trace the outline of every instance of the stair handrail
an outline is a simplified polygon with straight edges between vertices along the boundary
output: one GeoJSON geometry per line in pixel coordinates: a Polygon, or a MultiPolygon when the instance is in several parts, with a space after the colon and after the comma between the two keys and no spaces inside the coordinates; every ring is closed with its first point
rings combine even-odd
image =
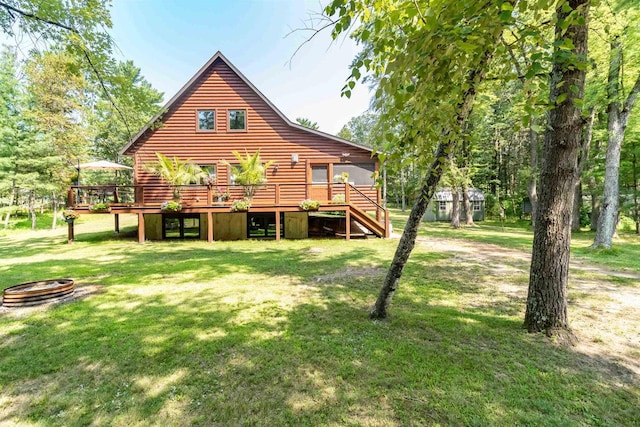
{"type": "Polygon", "coordinates": [[[358,189],[357,187],[353,186],[349,183],[344,183],[350,188],[348,189],[353,189],[367,200],[374,205],[379,209],[386,213],[386,209],[380,205],[375,201],[358,189]]]}

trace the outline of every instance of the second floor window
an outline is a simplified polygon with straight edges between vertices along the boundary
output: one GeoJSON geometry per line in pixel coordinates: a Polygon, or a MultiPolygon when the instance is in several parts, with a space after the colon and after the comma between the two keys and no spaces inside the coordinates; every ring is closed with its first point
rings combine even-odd
{"type": "Polygon", "coordinates": [[[246,110],[229,110],[228,112],[229,126],[229,130],[246,130],[246,110]]]}
{"type": "Polygon", "coordinates": [[[198,131],[211,131],[215,130],[215,110],[197,110],[198,131]]]}

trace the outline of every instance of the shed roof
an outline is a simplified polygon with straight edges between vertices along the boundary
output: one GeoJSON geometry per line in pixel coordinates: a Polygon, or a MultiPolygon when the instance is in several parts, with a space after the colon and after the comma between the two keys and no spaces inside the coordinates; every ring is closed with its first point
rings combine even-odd
{"type": "Polygon", "coordinates": [[[201,68],[165,105],[162,110],[147,123],[121,150],[119,154],[128,155],[130,150],[147,131],[186,93],[194,86],[202,75],[213,65],[216,60],[221,60],[252,90],[286,123],[290,126],[294,128],[320,136],[325,137],[340,143],[358,148],[373,153],[372,148],[361,145],[318,130],[311,129],[291,121],[267,98],[219,51],[218,50],[201,68]]]}
{"type": "MultiPolygon", "coordinates": [[[[453,202],[453,194],[451,188],[442,188],[444,189],[437,190],[433,196],[433,200],[438,201],[448,201],[453,202]]],[[[485,200],[483,191],[478,189],[472,188],[468,188],[469,196],[469,201],[483,201],[485,200]]],[[[460,200],[462,200],[462,196],[460,194],[460,200]]]]}

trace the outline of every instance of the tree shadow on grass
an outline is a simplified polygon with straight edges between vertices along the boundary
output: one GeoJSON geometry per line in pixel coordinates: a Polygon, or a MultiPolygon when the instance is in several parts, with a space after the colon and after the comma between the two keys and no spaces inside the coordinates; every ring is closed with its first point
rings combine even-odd
{"type": "Polygon", "coordinates": [[[80,242],[74,250],[45,261],[26,261],[10,276],[20,281],[31,275],[61,274],[80,277],[80,282],[106,284],[102,294],[20,318],[0,317],[0,423],[32,423],[48,425],[194,424],[199,425],[403,425],[447,424],[462,425],[528,424],[561,425],[573,424],[632,425],[640,416],[638,378],[619,365],[620,372],[612,376],[611,361],[555,346],[540,336],[523,333],[520,321],[498,306],[488,312],[482,307],[456,307],[444,304],[482,291],[482,285],[454,275],[445,255],[414,253],[388,321],[371,322],[366,313],[378,290],[388,261],[380,246],[309,241],[286,244],[248,242],[183,245],[157,244],[142,246],[120,243],[80,242]],[[331,274],[372,265],[371,274],[331,274]],[[87,254],[82,261],[71,263],[75,250],[87,254]]]}
{"type": "Polygon", "coordinates": [[[188,304],[160,295],[139,296],[132,302],[127,297],[87,300],[53,308],[47,315],[18,322],[22,327],[7,335],[20,338],[3,341],[0,365],[0,384],[4,401],[0,411],[0,422],[35,422],[49,425],[124,424],[272,425],[365,424],[391,425],[450,424],[587,424],[632,425],[640,414],[637,389],[610,378],[610,372],[597,360],[548,344],[545,340],[522,333],[519,322],[504,317],[474,313],[432,304],[419,310],[408,300],[399,299],[394,316],[386,322],[369,322],[363,302],[372,284],[360,279],[347,289],[338,283],[326,283],[312,291],[312,297],[289,307],[270,301],[223,302],[213,288],[193,293],[188,304]]]}

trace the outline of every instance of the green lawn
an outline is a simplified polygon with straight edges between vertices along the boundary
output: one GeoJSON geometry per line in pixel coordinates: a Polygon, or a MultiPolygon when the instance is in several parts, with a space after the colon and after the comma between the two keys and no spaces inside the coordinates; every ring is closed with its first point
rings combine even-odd
{"type": "MultiPolygon", "coordinates": [[[[528,221],[510,221],[505,223],[504,227],[497,221],[484,221],[476,223],[474,227],[464,227],[457,230],[452,229],[446,222],[425,224],[420,233],[421,236],[427,236],[451,239],[460,239],[498,245],[502,247],[531,252],[533,233],[528,221]]],[[[621,271],[631,271],[640,272],[640,236],[627,232],[620,232],[619,237],[614,240],[614,248],[609,250],[592,250],[588,247],[593,243],[595,232],[587,231],[582,231],[572,234],[572,258],[598,265],[604,268],[614,268],[621,271]]],[[[394,211],[392,218],[394,229],[402,229],[405,222],[405,215],[398,211],[394,211]]]]}
{"type": "MultiPolygon", "coordinates": [[[[640,417],[639,376],[603,352],[586,352],[557,345],[541,335],[528,335],[521,329],[527,278],[520,270],[496,275],[493,265],[464,265],[450,253],[429,251],[418,244],[394,300],[391,318],[384,322],[368,321],[367,312],[377,293],[398,240],[332,240],[213,242],[154,242],[139,246],[133,238],[114,238],[109,217],[84,216],[76,228],[76,243],[67,246],[64,231],[9,231],[0,236],[0,288],[27,281],[69,276],[92,294],[69,303],[39,309],[0,311],[0,425],[249,425],[355,425],[376,426],[429,425],[636,425],[640,417]],[[496,279],[517,288],[519,294],[509,298],[494,289],[496,279]]],[[[530,231],[510,228],[506,237],[489,225],[462,231],[464,238],[517,248],[530,246],[530,231]]],[[[459,238],[443,225],[423,229],[420,235],[459,238]]],[[[583,306],[593,303],[590,296],[575,293],[572,298],[583,306]]],[[[584,325],[588,313],[576,306],[576,324],[584,325]]],[[[402,226],[402,215],[394,211],[395,230],[402,226]]],[[[131,230],[132,219],[122,218],[125,230],[131,230]]],[[[604,256],[620,258],[627,248],[604,256]]]]}

